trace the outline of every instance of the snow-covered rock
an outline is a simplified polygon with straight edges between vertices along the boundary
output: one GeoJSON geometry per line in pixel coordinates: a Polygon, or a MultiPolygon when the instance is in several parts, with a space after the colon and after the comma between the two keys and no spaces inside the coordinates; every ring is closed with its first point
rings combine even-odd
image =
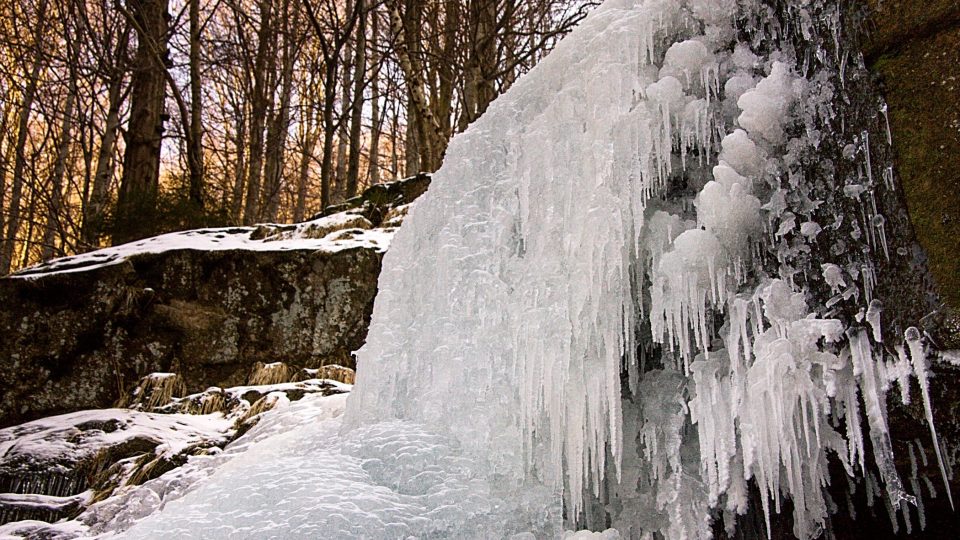
{"type": "Polygon", "coordinates": [[[174,373],[151,374],[143,378],[125,402],[135,409],[123,408],[90,410],[49,417],[0,430],[0,534],[72,538],[87,528],[74,520],[47,527],[38,523],[72,520],[95,503],[101,515],[112,507],[119,511],[123,505],[115,501],[126,500],[144,484],[189,486],[197,465],[192,460],[218,457],[225,446],[256,427],[267,414],[276,409],[281,410],[308,396],[321,397],[344,395],[351,387],[340,382],[315,377],[329,375],[352,379],[352,370],[339,366],[297,371],[278,363],[284,376],[267,384],[255,384],[262,376],[263,368],[251,371],[248,385],[229,388],[210,388],[201,393],[183,396],[170,395],[171,388],[182,389],[182,380],[174,373]]]}
{"type": "Polygon", "coordinates": [[[332,364],[354,367],[351,353],[362,345],[374,299],[382,256],[411,202],[428,188],[430,177],[422,176],[371,188],[355,200],[299,224],[195,230],[169,234],[49,262],[0,279],[0,303],[15,307],[0,312],[0,426],[67,411],[110,406],[145,373],[177,371],[189,392],[199,392],[211,386],[234,386],[245,382],[248,370],[257,362],[268,364],[283,361],[297,369],[332,364]]]}

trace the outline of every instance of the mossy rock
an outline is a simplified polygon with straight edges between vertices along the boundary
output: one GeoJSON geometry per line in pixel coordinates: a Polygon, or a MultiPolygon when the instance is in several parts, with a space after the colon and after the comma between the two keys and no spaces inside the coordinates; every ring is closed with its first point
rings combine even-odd
{"type": "Polygon", "coordinates": [[[880,78],[889,109],[898,171],[904,191],[911,220],[919,240],[929,256],[929,264],[943,299],[954,309],[960,308],[960,3],[956,0],[936,0],[924,2],[913,0],[869,0],[873,10],[871,39],[864,47],[872,69],[880,78]]]}

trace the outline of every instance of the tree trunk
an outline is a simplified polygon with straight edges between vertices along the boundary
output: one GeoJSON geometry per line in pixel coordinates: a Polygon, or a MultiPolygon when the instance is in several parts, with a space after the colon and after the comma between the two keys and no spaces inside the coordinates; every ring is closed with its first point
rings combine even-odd
{"type": "Polygon", "coordinates": [[[20,260],[16,261],[16,265],[22,268],[30,265],[30,253],[33,241],[32,240],[34,232],[38,189],[31,189],[29,193],[27,209],[27,216],[25,222],[27,225],[27,230],[23,237],[23,245],[20,251],[20,260]]]}
{"type": "Polygon", "coordinates": [[[321,209],[325,208],[330,205],[331,179],[333,164],[334,128],[333,116],[336,97],[336,85],[337,63],[330,58],[326,58],[327,65],[324,86],[325,90],[323,112],[323,123],[324,133],[323,154],[321,168],[321,209]]]}
{"type": "MultiPolygon", "coordinates": [[[[316,145],[317,139],[316,132],[307,134],[305,139],[300,162],[297,184],[297,196],[293,216],[293,222],[300,222],[304,220],[306,216],[306,201],[308,193],[310,163],[312,159],[312,152],[316,145]]],[[[306,129],[312,129],[311,126],[306,129]]]]}
{"type": "MultiPolygon", "coordinates": [[[[345,58],[342,68],[342,74],[343,78],[341,87],[340,116],[337,132],[336,169],[335,182],[337,195],[345,195],[348,153],[349,126],[350,110],[349,105],[351,101],[350,92],[353,86],[353,67],[350,62],[353,54],[353,42],[348,40],[346,45],[345,58]]],[[[351,2],[348,6],[348,10],[353,6],[351,2]]]]}
{"type": "MultiPolygon", "coordinates": [[[[407,85],[409,96],[409,105],[408,118],[414,118],[413,124],[416,131],[416,144],[420,156],[419,171],[408,170],[407,174],[420,171],[433,172],[439,164],[436,149],[436,141],[445,138],[440,125],[434,115],[424,89],[423,73],[419,60],[410,52],[417,42],[414,33],[418,33],[422,16],[422,0],[406,0],[407,10],[406,17],[402,16],[398,7],[394,6],[391,15],[393,32],[397,39],[396,52],[407,85]]],[[[411,157],[407,155],[409,165],[411,157]]]]}
{"type": "MultiPolygon", "coordinates": [[[[490,0],[475,0],[471,5],[468,19],[469,33],[472,37],[468,50],[464,79],[465,93],[464,114],[462,128],[479,118],[496,96],[495,78],[499,68],[497,60],[497,2],[490,0]]],[[[513,9],[513,3],[507,1],[502,8],[509,11],[513,9]]],[[[512,19],[509,13],[502,16],[504,20],[512,19]]]]}
{"type": "Polygon", "coordinates": [[[82,242],[86,248],[95,249],[100,247],[100,238],[104,231],[105,222],[109,196],[110,184],[114,176],[116,157],[116,143],[120,120],[120,110],[122,102],[122,87],[123,77],[122,73],[117,73],[111,81],[108,93],[108,111],[103,135],[101,139],[90,197],[87,206],[81,232],[82,242]]]}
{"type": "Polygon", "coordinates": [[[42,0],[37,10],[40,15],[34,34],[35,55],[22,97],[18,121],[11,195],[6,229],[0,254],[0,276],[9,273],[13,267],[15,249],[20,226],[20,210],[26,164],[26,144],[29,128],[29,122],[36,93],[42,65],[42,51],[40,47],[47,21],[46,12],[47,0],[42,0]]]}
{"type": "Polygon", "coordinates": [[[391,176],[395,179],[400,176],[398,146],[397,142],[399,139],[399,114],[395,109],[394,112],[391,124],[391,176]]]}
{"type": "Polygon", "coordinates": [[[354,86],[351,113],[349,162],[346,183],[346,197],[351,198],[356,195],[358,184],[362,146],[361,142],[362,112],[364,101],[364,92],[366,80],[366,25],[367,15],[364,0],[356,0],[356,7],[358,14],[356,41],[356,51],[354,71],[354,86]]]}
{"type": "Polygon", "coordinates": [[[76,99],[76,89],[75,84],[71,84],[66,97],[56,159],[50,181],[49,203],[43,236],[41,243],[41,260],[47,260],[55,256],[63,256],[61,241],[58,249],[56,241],[58,236],[62,237],[61,221],[63,201],[63,183],[72,140],[73,117],[76,99]]]}
{"type": "Polygon", "coordinates": [[[168,53],[167,48],[168,21],[167,0],[130,0],[128,4],[132,10],[138,36],[138,45],[135,68],[131,78],[132,95],[131,100],[131,113],[127,134],[123,173],[120,186],[113,239],[115,245],[146,237],[156,232],[156,222],[162,138],[167,117],[164,107],[166,94],[168,53]]]}
{"type": "Polygon", "coordinates": [[[241,222],[243,205],[243,196],[244,180],[246,177],[245,158],[246,146],[246,113],[242,104],[238,104],[236,111],[237,115],[235,127],[235,141],[236,157],[234,173],[234,183],[232,192],[231,207],[230,215],[233,223],[237,224],[241,222]]]}
{"type": "Polygon", "coordinates": [[[380,109],[380,87],[379,83],[380,73],[380,58],[377,49],[379,37],[379,18],[374,10],[371,19],[371,65],[373,69],[371,76],[371,123],[370,146],[368,162],[369,184],[375,185],[380,183],[379,149],[383,115],[380,109]]]}
{"type": "Polygon", "coordinates": [[[284,47],[283,64],[281,79],[281,95],[277,111],[268,130],[266,145],[265,184],[264,212],[261,218],[272,222],[276,221],[280,203],[281,182],[283,171],[285,144],[289,125],[293,70],[296,52],[287,29],[284,47]]]}
{"type": "Polygon", "coordinates": [[[0,153],[0,186],[0,251],[4,244],[3,239],[3,235],[5,228],[5,220],[4,205],[7,188],[7,179],[9,166],[14,160],[15,142],[9,140],[10,138],[8,129],[15,110],[13,101],[7,101],[4,106],[2,119],[0,119],[0,153]]]}
{"type": "Polygon", "coordinates": [[[416,108],[409,103],[413,100],[408,95],[407,114],[407,123],[405,127],[404,150],[405,157],[404,172],[404,176],[411,176],[427,169],[422,164],[421,155],[421,146],[419,142],[420,135],[418,130],[419,122],[416,108]]]}
{"type": "Polygon", "coordinates": [[[204,170],[202,140],[203,131],[202,120],[202,84],[200,66],[200,44],[201,37],[199,0],[189,0],[189,20],[190,42],[189,53],[191,102],[190,113],[190,128],[191,134],[187,151],[187,157],[189,173],[189,196],[192,203],[199,209],[203,209],[204,205],[203,191],[204,177],[204,170]]]}
{"type": "Polygon", "coordinates": [[[248,225],[255,222],[259,214],[259,202],[261,194],[261,186],[264,151],[264,126],[269,107],[270,96],[267,90],[268,83],[267,76],[273,69],[275,59],[271,45],[277,34],[273,31],[272,14],[272,0],[262,0],[260,28],[258,34],[258,44],[253,76],[254,80],[251,113],[249,157],[246,200],[243,223],[248,225]]]}
{"type": "Polygon", "coordinates": [[[319,136],[319,132],[316,125],[316,114],[315,103],[309,101],[305,106],[305,116],[303,120],[303,138],[298,172],[296,201],[293,214],[293,222],[299,222],[305,219],[310,167],[313,155],[319,136]]]}
{"type": "Polygon", "coordinates": [[[80,220],[77,224],[76,237],[72,239],[73,244],[72,249],[75,253],[82,241],[82,227],[85,222],[94,175],[94,156],[95,152],[94,143],[94,109],[95,105],[92,101],[88,101],[87,106],[78,120],[78,143],[80,147],[83,161],[83,177],[80,198],[80,220]]]}
{"type": "Polygon", "coordinates": [[[281,68],[280,99],[279,106],[269,130],[267,140],[267,157],[265,169],[266,193],[264,218],[274,223],[278,218],[284,169],[287,134],[290,123],[290,105],[293,82],[293,72],[296,58],[299,50],[298,17],[299,11],[298,7],[291,11],[291,0],[284,0],[283,5],[283,54],[281,68]]]}

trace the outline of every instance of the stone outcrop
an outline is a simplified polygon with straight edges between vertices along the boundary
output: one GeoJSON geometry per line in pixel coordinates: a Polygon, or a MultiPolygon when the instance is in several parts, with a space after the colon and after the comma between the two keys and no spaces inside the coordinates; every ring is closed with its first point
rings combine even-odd
{"type": "Polygon", "coordinates": [[[156,241],[63,259],[0,280],[0,332],[0,427],[65,412],[110,406],[147,372],[177,372],[190,392],[242,384],[254,363],[284,362],[296,368],[317,368],[331,363],[354,368],[351,353],[362,345],[372,309],[383,251],[398,220],[383,226],[384,219],[426,191],[430,177],[423,176],[372,188],[360,196],[303,224],[194,231],[150,239],[156,241]],[[196,242],[218,249],[189,248],[196,242]]]}

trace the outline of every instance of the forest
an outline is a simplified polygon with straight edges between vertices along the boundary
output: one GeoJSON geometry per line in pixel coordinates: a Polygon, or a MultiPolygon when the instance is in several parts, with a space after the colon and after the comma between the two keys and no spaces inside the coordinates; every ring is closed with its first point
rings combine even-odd
{"type": "Polygon", "coordinates": [[[558,0],[10,0],[0,10],[0,275],[46,260],[187,228],[304,220],[325,207],[353,197],[366,186],[439,168],[449,139],[481,115],[490,103],[533,65],[598,2],[558,0]]]}

